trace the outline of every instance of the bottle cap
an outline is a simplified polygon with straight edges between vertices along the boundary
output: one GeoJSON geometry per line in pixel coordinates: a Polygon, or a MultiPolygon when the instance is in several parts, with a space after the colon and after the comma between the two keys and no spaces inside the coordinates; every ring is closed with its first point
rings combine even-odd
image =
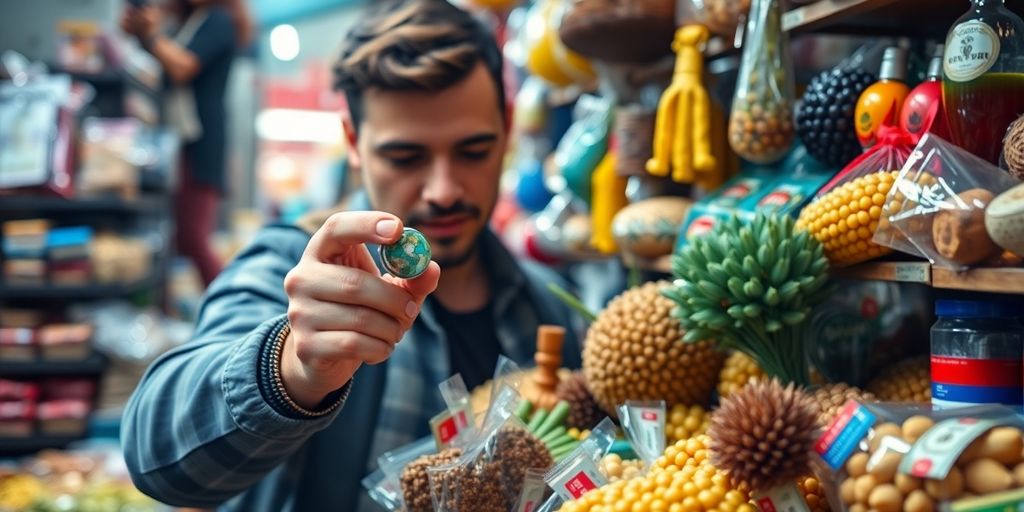
{"type": "Polygon", "coordinates": [[[882,79],[906,81],[907,56],[907,51],[899,47],[887,47],[883,55],[883,58],[879,76],[882,79]]]}
{"type": "Polygon", "coordinates": [[[938,300],[936,303],[935,312],[938,317],[983,318],[1011,318],[1019,316],[1023,310],[1020,302],[1007,300],[995,301],[951,300],[938,300]]]}
{"type": "Polygon", "coordinates": [[[411,279],[419,276],[427,269],[432,255],[430,244],[422,233],[412,228],[406,227],[396,243],[389,245],[381,245],[378,250],[383,265],[386,271],[395,276],[405,279],[411,279]]]}
{"type": "Polygon", "coordinates": [[[927,75],[928,79],[941,79],[942,75],[942,71],[944,50],[944,45],[938,44],[934,52],[928,68],[927,75]]]}

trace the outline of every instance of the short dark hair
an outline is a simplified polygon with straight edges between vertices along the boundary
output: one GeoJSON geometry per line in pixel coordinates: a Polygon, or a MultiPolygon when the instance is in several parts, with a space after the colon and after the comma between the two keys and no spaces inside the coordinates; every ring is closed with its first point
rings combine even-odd
{"type": "Polygon", "coordinates": [[[363,116],[363,94],[366,89],[438,91],[451,86],[466,77],[478,63],[483,63],[495,84],[500,114],[506,116],[502,56],[491,31],[470,14],[444,0],[379,0],[346,36],[338,59],[334,67],[334,88],[345,95],[353,124],[357,129],[363,116]]]}

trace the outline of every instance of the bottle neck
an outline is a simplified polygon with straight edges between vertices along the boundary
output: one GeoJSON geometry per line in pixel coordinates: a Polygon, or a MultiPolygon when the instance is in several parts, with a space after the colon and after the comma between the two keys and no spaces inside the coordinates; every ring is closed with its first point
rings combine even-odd
{"type": "Polygon", "coordinates": [[[993,7],[1005,4],[1005,0],[972,0],[972,3],[975,8],[993,7]]]}

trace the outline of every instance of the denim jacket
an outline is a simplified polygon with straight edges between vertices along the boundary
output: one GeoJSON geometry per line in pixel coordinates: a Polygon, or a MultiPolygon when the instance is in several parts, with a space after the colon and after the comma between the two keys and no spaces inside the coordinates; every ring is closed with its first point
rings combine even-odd
{"type": "MultiPolygon", "coordinates": [[[[282,285],[286,273],[298,262],[311,235],[296,226],[265,227],[210,286],[203,302],[192,341],[165,354],[150,366],[126,407],[122,425],[122,445],[134,483],[146,493],[167,504],[239,511],[363,511],[367,501],[360,483],[380,453],[429,433],[427,419],[443,408],[436,384],[449,376],[447,341],[428,304],[387,363],[361,367],[347,387],[343,405],[326,417],[296,420],[276,409],[259,390],[273,376],[259,366],[261,350],[285,322],[288,301],[282,285]]],[[[561,280],[554,272],[529,262],[516,261],[489,230],[481,237],[481,248],[493,282],[492,303],[496,317],[497,337],[504,353],[522,365],[529,365],[535,348],[536,329],[540,324],[575,325],[570,310],[547,291],[546,283],[561,280]]],[[[579,338],[570,327],[564,348],[564,366],[575,368],[580,364],[579,338]]]]}

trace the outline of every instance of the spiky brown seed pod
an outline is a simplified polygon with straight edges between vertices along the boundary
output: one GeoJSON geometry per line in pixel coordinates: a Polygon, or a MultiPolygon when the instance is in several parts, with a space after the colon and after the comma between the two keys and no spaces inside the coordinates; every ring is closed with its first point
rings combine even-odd
{"type": "Polygon", "coordinates": [[[723,354],[715,349],[711,342],[683,343],[681,325],[670,314],[675,304],[660,294],[660,290],[668,285],[666,281],[648,283],[628,290],[613,299],[588,330],[583,353],[583,368],[589,388],[595,399],[605,412],[614,416],[616,407],[628,400],[664,400],[669,408],[677,403],[707,405],[715,386],[724,358],[723,354]]]}
{"type": "Polygon", "coordinates": [[[566,423],[567,428],[576,428],[581,430],[590,429],[597,425],[606,415],[602,410],[587,387],[585,375],[580,371],[575,371],[567,378],[563,378],[556,390],[557,399],[567,401],[570,407],[566,423]]]}
{"type": "Polygon", "coordinates": [[[881,401],[912,402],[927,403],[931,401],[931,388],[930,359],[926,356],[902,361],[882,371],[880,375],[870,382],[867,390],[876,395],[881,401]]]}
{"type": "Polygon", "coordinates": [[[745,484],[755,491],[766,491],[780,484],[794,481],[797,477],[811,473],[810,456],[815,440],[817,417],[815,405],[810,396],[792,384],[783,387],[777,379],[752,382],[723,401],[719,409],[713,413],[711,426],[708,431],[712,463],[726,472],[734,480],[745,484]]]}
{"type": "Polygon", "coordinates": [[[845,383],[824,384],[813,391],[813,398],[818,411],[819,426],[828,426],[846,403],[852,398],[861,402],[874,402],[878,399],[871,393],[845,383]]]}
{"type": "Polygon", "coordinates": [[[453,462],[461,456],[461,450],[457,448],[449,448],[438,453],[420,457],[407,465],[401,474],[400,481],[407,512],[432,512],[434,507],[432,500],[428,476],[426,470],[431,467],[438,466],[453,462]]]}

